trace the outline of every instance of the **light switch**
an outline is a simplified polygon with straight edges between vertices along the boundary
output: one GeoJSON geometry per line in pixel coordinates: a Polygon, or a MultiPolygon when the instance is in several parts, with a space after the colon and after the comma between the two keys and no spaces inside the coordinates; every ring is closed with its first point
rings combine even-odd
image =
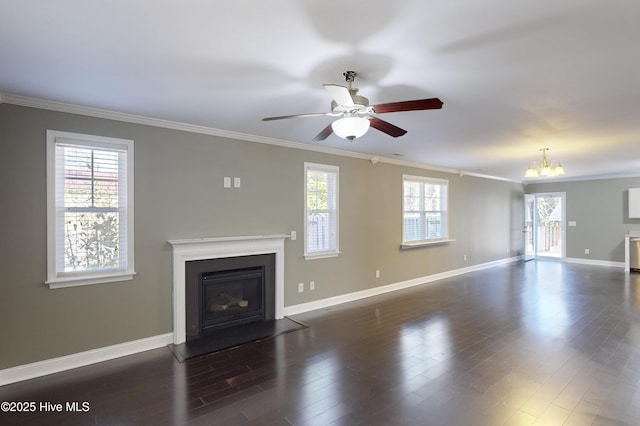
{"type": "Polygon", "coordinates": [[[234,177],[234,188],[240,188],[241,186],[241,178],[239,177],[234,177]]]}
{"type": "Polygon", "coordinates": [[[224,177],[224,188],[231,188],[231,178],[229,177],[224,177]]]}

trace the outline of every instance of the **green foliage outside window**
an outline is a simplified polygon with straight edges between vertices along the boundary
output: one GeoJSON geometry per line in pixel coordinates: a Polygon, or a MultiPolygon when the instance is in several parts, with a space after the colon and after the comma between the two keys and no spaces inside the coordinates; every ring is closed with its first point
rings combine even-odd
{"type": "Polygon", "coordinates": [[[118,152],[81,148],[66,148],[65,155],[64,202],[65,206],[64,221],[64,253],[65,271],[69,271],[114,268],[119,266],[119,243],[118,178],[118,152]]]}

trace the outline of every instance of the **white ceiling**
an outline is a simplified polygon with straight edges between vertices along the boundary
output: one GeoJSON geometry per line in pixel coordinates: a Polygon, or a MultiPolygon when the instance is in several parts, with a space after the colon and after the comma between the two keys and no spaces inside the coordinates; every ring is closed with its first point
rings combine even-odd
{"type": "Polygon", "coordinates": [[[500,0],[339,0],[188,0],[0,0],[0,92],[63,102],[203,126],[264,137],[318,145],[521,181],[528,162],[540,160],[539,148],[550,147],[549,159],[561,160],[569,179],[595,177],[640,175],[640,2],[636,0],[548,0],[526,1],[500,0]],[[330,116],[263,122],[262,117],[328,111],[331,103],[322,83],[344,84],[343,71],[357,70],[356,85],[372,104],[435,97],[445,102],[441,110],[389,113],[379,117],[409,131],[397,139],[373,129],[352,143],[332,135],[323,142],[312,142],[313,137],[331,121],[330,116]]]}

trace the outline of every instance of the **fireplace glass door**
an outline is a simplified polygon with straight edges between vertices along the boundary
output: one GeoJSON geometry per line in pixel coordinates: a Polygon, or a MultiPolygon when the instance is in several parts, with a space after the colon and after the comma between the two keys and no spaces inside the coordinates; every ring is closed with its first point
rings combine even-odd
{"type": "Polygon", "coordinates": [[[201,277],[201,315],[202,333],[204,334],[224,328],[255,321],[260,321],[264,319],[263,305],[264,297],[264,266],[203,273],[201,277]]]}

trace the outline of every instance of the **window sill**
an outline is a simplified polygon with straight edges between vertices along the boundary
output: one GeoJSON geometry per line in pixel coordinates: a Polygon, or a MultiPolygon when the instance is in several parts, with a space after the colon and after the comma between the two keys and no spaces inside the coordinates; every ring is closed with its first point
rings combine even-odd
{"type": "Polygon", "coordinates": [[[49,286],[50,289],[54,289],[72,287],[90,285],[106,283],[132,280],[137,273],[133,272],[131,273],[124,273],[104,275],[99,275],[79,277],[70,277],[58,278],[44,282],[49,286]]]}
{"type": "Polygon", "coordinates": [[[447,244],[451,242],[455,242],[455,239],[439,239],[441,240],[425,241],[421,241],[413,243],[404,243],[400,245],[401,250],[413,249],[414,248],[426,247],[436,245],[447,244]]]}
{"type": "Polygon", "coordinates": [[[305,254],[304,257],[305,260],[313,260],[317,259],[330,258],[337,257],[343,252],[323,252],[325,253],[313,254],[305,254]]]}

